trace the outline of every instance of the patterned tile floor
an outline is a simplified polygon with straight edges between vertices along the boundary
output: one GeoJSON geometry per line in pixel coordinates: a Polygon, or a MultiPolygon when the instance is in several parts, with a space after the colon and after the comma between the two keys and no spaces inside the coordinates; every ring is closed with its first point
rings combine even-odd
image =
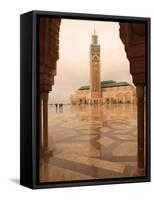
{"type": "Polygon", "coordinates": [[[136,118],[136,106],[129,104],[125,105],[121,104],[119,105],[101,105],[69,106],[67,105],[63,107],[63,112],[56,111],[54,104],[53,106],[49,105],[49,148],[53,150],[53,156],[46,159],[40,159],[40,181],[43,182],[78,180],[91,179],[98,179],[122,177],[132,177],[135,171],[137,163],[137,146],[136,135],[137,131],[136,118]]]}

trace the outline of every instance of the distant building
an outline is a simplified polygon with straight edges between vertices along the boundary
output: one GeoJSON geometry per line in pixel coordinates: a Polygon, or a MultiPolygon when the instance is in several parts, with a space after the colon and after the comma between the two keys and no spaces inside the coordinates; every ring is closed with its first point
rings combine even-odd
{"type": "Polygon", "coordinates": [[[95,30],[94,29],[94,34],[92,35],[92,39],[90,47],[90,86],[83,86],[78,89],[75,93],[71,95],[71,103],[74,104],[98,104],[102,103],[103,104],[108,103],[106,104],[113,103],[135,103],[136,101],[136,89],[130,84],[126,82],[116,82],[112,80],[104,81],[100,82],[100,70],[101,72],[100,63],[100,46],[98,43],[98,37],[95,32],[95,30]]]}
{"type": "MultiPolygon", "coordinates": [[[[116,82],[112,80],[108,80],[110,81],[102,81],[101,84],[101,93],[100,91],[101,98],[99,99],[99,103],[105,104],[109,104],[111,103],[115,104],[124,103],[136,103],[136,89],[130,84],[126,82],[116,82]]],[[[91,102],[91,92],[89,86],[82,86],[73,94],[71,96],[71,103],[74,104],[94,104],[92,103],[98,104],[97,99],[94,100],[97,102],[91,102]]]]}

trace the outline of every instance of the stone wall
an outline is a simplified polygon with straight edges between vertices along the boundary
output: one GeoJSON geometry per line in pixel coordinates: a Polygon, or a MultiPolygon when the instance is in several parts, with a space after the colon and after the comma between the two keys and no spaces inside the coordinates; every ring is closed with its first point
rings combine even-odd
{"type": "MultiPolygon", "coordinates": [[[[117,87],[103,88],[102,94],[102,98],[100,100],[101,103],[104,104],[112,104],[129,103],[136,103],[136,89],[132,86],[120,86],[122,87],[117,87]]],[[[91,104],[90,91],[91,90],[78,90],[72,95],[71,96],[71,100],[70,98],[71,104],[91,104]]]]}

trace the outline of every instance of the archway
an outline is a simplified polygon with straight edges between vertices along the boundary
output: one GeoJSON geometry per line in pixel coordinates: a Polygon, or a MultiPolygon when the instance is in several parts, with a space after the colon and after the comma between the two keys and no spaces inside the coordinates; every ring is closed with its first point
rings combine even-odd
{"type": "MultiPolygon", "coordinates": [[[[138,112],[137,121],[137,125],[138,129],[137,133],[138,139],[138,170],[144,174],[145,165],[144,162],[144,101],[145,76],[145,65],[146,57],[145,53],[146,43],[146,33],[144,24],[124,23],[120,23],[120,37],[124,45],[127,56],[130,63],[130,72],[133,78],[133,82],[137,89],[137,114],[138,112]]],[[[47,110],[48,100],[48,93],[52,90],[52,86],[54,83],[54,77],[56,73],[56,64],[58,59],[59,41],[59,37],[60,19],[52,19],[42,17],[44,18],[40,18],[40,30],[39,28],[40,36],[40,141],[42,141],[41,150],[42,148],[44,153],[48,151],[48,114],[47,110]]]]}

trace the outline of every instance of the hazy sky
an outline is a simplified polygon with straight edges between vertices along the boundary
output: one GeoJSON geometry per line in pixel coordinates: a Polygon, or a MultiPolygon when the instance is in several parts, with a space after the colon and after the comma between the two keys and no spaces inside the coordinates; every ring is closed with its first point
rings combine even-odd
{"type": "Polygon", "coordinates": [[[101,80],[105,80],[126,81],[132,84],[132,78],[129,72],[129,63],[126,57],[126,54],[124,50],[124,46],[121,41],[119,37],[119,24],[114,22],[104,22],[84,20],[74,20],[66,19],[61,21],[60,30],[60,36],[59,59],[57,63],[57,74],[55,77],[55,83],[52,90],[49,95],[49,103],[68,103],[70,100],[70,95],[80,87],[84,85],[89,85],[89,73],[90,65],[89,54],[91,39],[93,33],[95,28],[98,38],[98,42],[101,46],[101,80]]]}

